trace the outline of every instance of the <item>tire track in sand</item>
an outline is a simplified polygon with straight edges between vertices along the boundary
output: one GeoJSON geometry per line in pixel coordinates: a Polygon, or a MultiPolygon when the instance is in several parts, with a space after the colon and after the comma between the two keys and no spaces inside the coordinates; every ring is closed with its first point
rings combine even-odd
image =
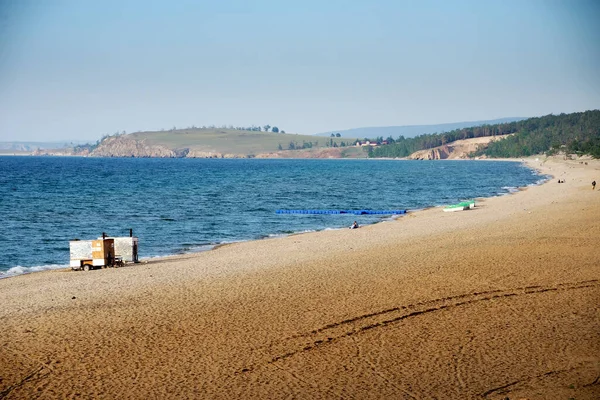
{"type": "MultiPolygon", "coordinates": [[[[565,369],[548,371],[538,375],[525,377],[519,380],[513,381],[498,387],[490,389],[480,394],[480,397],[485,399],[491,396],[501,395],[504,399],[504,395],[510,394],[513,389],[518,389],[519,386],[529,384],[535,381],[542,381],[546,378],[574,371],[578,371],[584,368],[595,365],[595,362],[591,362],[583,362],[578,365],[565,369]]],[[[600,376],[597,376],[595,380],[589,383],[581,385],[583,387],[587,387],[597,385],[600,383],[600,376]]]]}
{"type": "Polygon", "coordinates": [[[578,282],[566,283],[550,286],[527,286],[511,289],[476,292],[424,301],[391,308],[350,318],[323,326],[309,332],[289,337],[269,345],[256,349],[265,351],[265,355],[251,365],[237,371],[236,374],[243,373],[248,373],[263,366],[276,363],[302,353],[310,351],[336,342],[342,339],[346,338],[402,321],[406,319],[429,313],[476,303],[519,296],[531,295],[554,291],[566,291],[600,286],[600,280],[588,280],[578,282]]]}

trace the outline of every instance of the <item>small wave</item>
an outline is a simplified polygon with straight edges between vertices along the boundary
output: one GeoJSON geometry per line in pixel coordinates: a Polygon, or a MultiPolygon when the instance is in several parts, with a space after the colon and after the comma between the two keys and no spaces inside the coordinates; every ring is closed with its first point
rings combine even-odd
{"type": "Polygon", "coordinates": [[[294,234],[300,234],[316,232],[319,230],[309,229],[304,229],[306,230],[295,231],[294,234]]]}
{"type": "Polygon", "coordinates": [[[0,271],[0,279],[10,277],[31,273],[35,272],[39,272],[49,270],[68,268],[70,266],[66,265],[51,264],[51,265],[36,266],[30,267],[16,266],[11,268],[6,271],[0,271]]]}
{"type": "Polygon", "coordinates": [[[304,229],[306,230],[298,230],[300,231],[294,230],[285,230],[278,232],[280,233],[269,234],[264,237],[283,236],[294,234],[298,234],[305,233],[314,232],[317,230],[308,229],[304,229]]]}
{"type": "Polygon", "coordinates": [[[549,175],[544,175],[540,177],[540,179],[533,183],[528,185],[529,186],[538,186],[547,182],[551,180],[553,178],[549,175]]]}
{"type": "Polygon", "coordinates": [[[214,248],[220,244],[199,244],[197,245],[189,245],[181,247],[175,254],[185,254],[201,252],[212,250],[214,248]]]}
{"type": "Polygon", "coordinates": [[[381,222],[388,222],[393,221],[399,218],[400,217],[402,217],[402,215],[394,215],[390,216],[381,218],[381,222]]]}
{"type": "Polygon", "coordinates": [[[258,238],[260,239],[264,239],[269,238],[269,239],[274,238],[282,238],[290,235],[294,233],[292,232],[285,232],[287,233],[270,234],[262,235],[258,238]]]}
{"type": "Polygon", "coordinates": [[[290,230],[284,230],[279,233],[273,234],[268,234],[267,236],[271,237],[274,236],[279,236],[292,234],[297,232],[296,231],[290,230]]]}
{"type": "Polygon", "coordinates": [[[65,246],[54,246],[56,247],[52,247],[52,250],[64,252],[69,252],[69,247],[65,246]]]}
{"type": "Polygon", "coordinates": [[[286,236],[302,234],[307,233],[315,232],[318,230],[305,229],[307,230],[294,231],[288,230],[278,233],[272,234],[268,234],[261,237],[263,238],[275,238],[286,237],[286,236]]]}
{"type": "Polygon", "coordinates": [[[502,187],[502,189],[510,193],[514,193],[519,192],[519,188],[517,187],[506,186],[502,187]]]}

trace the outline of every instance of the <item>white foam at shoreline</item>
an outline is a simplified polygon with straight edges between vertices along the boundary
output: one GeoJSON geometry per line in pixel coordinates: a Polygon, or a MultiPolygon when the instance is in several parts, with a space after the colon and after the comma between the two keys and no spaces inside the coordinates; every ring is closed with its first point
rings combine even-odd
{"type": "Polygon", "coordinates": [[[6,271],[0,271],[0,279],[20,275],[36,272],[40,272],[42,271],[60,269],[69,268],[69,265],[62,265],[55,264],[51,265],[35,266],[30,267],[16,266],[11,268],[6,271]]]}
{"type": "Polygon", "coordinates": [[[509,193],[515,193],[519,191],[519,187],[505,186],[500,189],[502,189],[509,193]]]}

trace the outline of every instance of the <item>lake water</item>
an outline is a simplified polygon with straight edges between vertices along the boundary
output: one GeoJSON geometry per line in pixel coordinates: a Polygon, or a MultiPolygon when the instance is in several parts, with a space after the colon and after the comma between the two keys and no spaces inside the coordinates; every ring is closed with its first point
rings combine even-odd
{"type": "Polygon", "coordinates": [[[494,161],[314,160],[238,159],[173,159],[30,157],[0,156],[0,277],[69,266],[69,239],[95,239],[104,232],[113,236],[128,236],[130,227],[139,239],[139,255],[143,258],[202,251],[221,243],[250,240],[295,233],[348,227],[355,219],[361,224],[375,223],[390,216],[318,215],[275,214],[277,209],[368,209],[377,210],[404,209],[413,210],[453,203],[465,199],[503,195],[517,188],[541,182],[544,178],[519,163],[494,161]]]}

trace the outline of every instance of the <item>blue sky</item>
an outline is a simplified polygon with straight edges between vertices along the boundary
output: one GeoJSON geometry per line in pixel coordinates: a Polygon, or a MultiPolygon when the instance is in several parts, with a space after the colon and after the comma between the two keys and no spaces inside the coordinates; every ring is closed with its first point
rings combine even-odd
{"type": "Polygon", "coordinates": [[[274,125],[289,132],[306,134],[368,126],[415,125],[538,115],[600,109],[600,2],[592,0],[552,1],[400,1],[312,1],[182,1],[0,0],[0,140],[95,140],[108,133],[206,125],[274,125]]]}

